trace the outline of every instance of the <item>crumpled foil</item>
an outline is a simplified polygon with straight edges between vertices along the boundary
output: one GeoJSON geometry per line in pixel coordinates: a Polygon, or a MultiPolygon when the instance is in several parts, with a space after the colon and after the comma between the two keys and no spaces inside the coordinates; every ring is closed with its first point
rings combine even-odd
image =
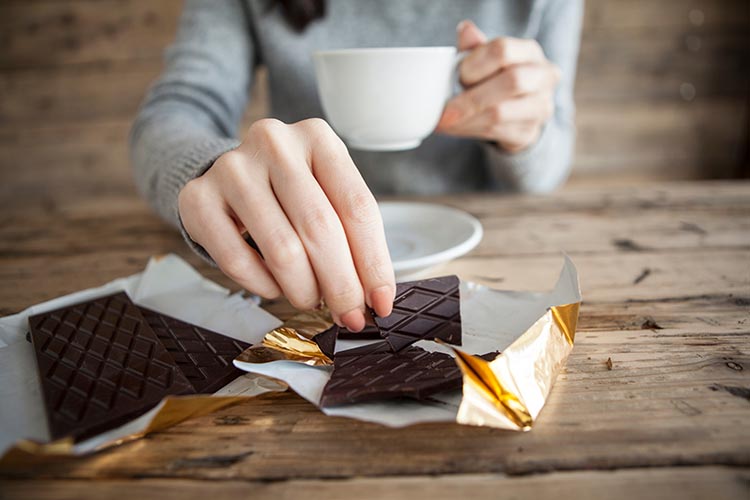
{"type": "Polygon", "coordinates": [[[281,326],[267,333],[260,344],[252,346],[241,353],[235,360],[247,363],[265,363],[283,360],[293,361],[312,366],[328,366],[333,364],[332,360],[322,352],[317,343],[312,340],[315,335],[329,329],[334,323],[329,312],[325,307],[319,310],[309,311],[298,314],[289,319],[281,326]]]}
{"type": "MultiPolygon", "coordinates": [[[[552,291],[544,293],[499,291],[471,282],[461,281],[462,347],[429,341],[420,341],[414,344],[429,351],[440,351],[453,355],[463,374],[463,390],[433,395],[429,401],[379,401],[319,409],[328,415],[342,416],[397,427],[427,422],[449,422],[522,431],[531,429],[545,403],[558,374],[564,365],[573,347],[581,298],[576,268],[567,256],[559,280],[552,291]],[[502,352],[489,362],[476,356],[493,350],[502,352]]],[[[250,349],[235,360],[235,365],[249,372],[264,375],[287,383],[289,387],[313,404],[318,405],[323,390],[331,374],[329,363],[309,335],[324,331],[323,324],[317,329],[305,329],[310,318],[295,324],[306,332],[304,336],[289,322],[265,337],[262,347],[273,352],[264,357],[250,349]]],[[[336,351],[354,347],[368,341],[337,341],[336,351]]]]}

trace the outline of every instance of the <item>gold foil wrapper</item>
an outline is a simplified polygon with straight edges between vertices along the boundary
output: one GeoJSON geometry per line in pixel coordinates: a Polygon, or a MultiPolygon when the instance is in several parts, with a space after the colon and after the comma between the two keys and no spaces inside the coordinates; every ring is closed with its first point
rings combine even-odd
{"type": "Polygon", "coordinates": [[[312,340],[315,335],[329,329],[334,324],[327,307],[319,310],[304,312],[296,315],[285,322],[282,326],[271,331],[266,334],[261,344],[249,348],[242,352],[236,359],[243,362],[254,363],[265,363],[273,361],[285,360],[294,361],[313,366],[325,366],[332,365],[333,361],[321,351],[317,343],[312,340]]]}
{"type": "MultiPolygon", "coordinates": [[[[161,406],[146,427],[139,431],[123,437],[104,442],[90,452],[96,452],[131,441],[138,439],[150,433],[166,429],[190,418],[205,415],[231,405],[247,400],[248,396],[217,396],[198,395],[194,396],[169,396],[162,401],[161,406]]],[[[20,467],[24,468],[34,464],[47,463],[65,459],[77,455],[73,439],[68,437],[47,443],[41,443],[30,440],[22,440],[17,442],[0,457],[0,468],[9,470],[20,467]]]]}
{"type": "Polygon", "coordinates": [[[560,370],[564,365],[573,347],[580,303],[552,307],[502,353],[489,362],[450,346],[457,355],[456,360],[463,373],[463,396],[456,419],[456,423],[525,431],[530,430],[543,407],[560,370]]]}

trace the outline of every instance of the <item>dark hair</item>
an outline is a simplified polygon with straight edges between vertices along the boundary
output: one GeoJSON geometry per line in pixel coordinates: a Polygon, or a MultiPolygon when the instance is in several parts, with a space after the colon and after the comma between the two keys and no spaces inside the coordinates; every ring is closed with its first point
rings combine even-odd
{"type": "Polygon", "coordinates": [[[324,17],[326,5],[326,0],[273,0],[271,5],[272,7],[276,5],[280,6],[283,15],[288,24],[296,31],[300,33],[304,31],[309,24],[316,19],[324,17]]]}

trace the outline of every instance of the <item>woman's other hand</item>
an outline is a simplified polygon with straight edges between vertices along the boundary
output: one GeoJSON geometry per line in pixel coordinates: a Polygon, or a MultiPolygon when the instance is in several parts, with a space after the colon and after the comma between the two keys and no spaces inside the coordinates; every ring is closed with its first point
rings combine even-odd
{"type": "Polygon", "coordinates": [[[272,298],[282,294],[298,309],[313,309],[324,299],[337,323],[357,332],[365,326],[365,304],[370,305],[380,317],[390,314],[395,292],[394,275],[378,206],[342,142],[325,121],[313,118],[290,125],[270,118],[254,122],[239,148],[223,154],[204,175],[189,182],[179,194],[179,213],[183,224],[190,237],[207,251],[226,275],[248,290],[266,298],[272,298]],[[245,231],[250,234],[260,250],[262,257],[242,239],[245,231]]]}
{"type": "Polygon", "coordinates": [[[470,21],[462,21],[457,28],[458,50],[468,52],[460,66],[460,81],[466,90],[448,101],[436,131],[451,135],[484,139],[494,141],[502,148],[513,153],[523,150],[536,142],[546,121],[552,117],[554,110],[554,91],[560,78],[560,70],[547,60],[540,45],[534,40],[503,37],[488,41],[485,35],[470,21]]]}

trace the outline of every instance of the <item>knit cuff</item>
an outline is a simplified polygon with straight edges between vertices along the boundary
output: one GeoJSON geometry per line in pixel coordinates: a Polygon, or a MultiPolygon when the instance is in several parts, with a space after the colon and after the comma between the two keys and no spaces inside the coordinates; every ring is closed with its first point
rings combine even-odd
{"type": "Polygon", "coordinates": [[[178,196],[183,187],[190,181],[204,174],[221,155],[239,146],[239,141],[235,139],[219,138],[211,138],[195,142],[192,146],[183,149],[176,163],[179,167],[170,169],[163,177],[159,191],[165,198],[166,206],[170,212],[165,214],[168,220],[177,226],[189,247],[206,261],[213,265],[216,265],[204,248],[191,239],[186,230],[179,215],[178,204],[178,196]]]}

